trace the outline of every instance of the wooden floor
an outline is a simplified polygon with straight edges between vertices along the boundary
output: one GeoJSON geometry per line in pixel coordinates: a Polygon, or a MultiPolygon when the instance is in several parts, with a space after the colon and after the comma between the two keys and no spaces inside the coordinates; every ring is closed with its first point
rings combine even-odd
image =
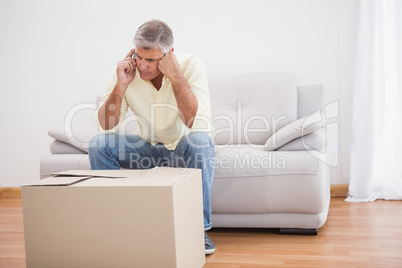
{"type": "MultiPolygon", "coordinates": [[[[304,236],[282,235],[277,234],[276,230],[258,229],[214,229],[209,232],[210,237],[215,243],[217,248],[215,254],[206,257],[206,268],[215,267],[219,268],[262,267],[360,267],[402,267],[402,201],[378,201],[371,203],[348,203],[339,198],[332,198],[328,220],[320,230],[318,236],[304,236]]],[[[25,267],[24,241],[21,202],[20,197],[0,197],[0,267],[25,267]]]]}

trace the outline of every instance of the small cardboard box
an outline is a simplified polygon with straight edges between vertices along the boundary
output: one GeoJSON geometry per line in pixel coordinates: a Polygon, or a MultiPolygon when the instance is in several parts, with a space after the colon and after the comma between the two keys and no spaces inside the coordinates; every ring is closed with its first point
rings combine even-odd
{"type": "Polygon", "coordinates": [[[22,186],[23,213],[27,267],[76,267],[193,267],[200,268],[205,264],[204,239],[203,230],[201,169],[160,168],[148,170],[70,171],[26,185],[22,186]]]}

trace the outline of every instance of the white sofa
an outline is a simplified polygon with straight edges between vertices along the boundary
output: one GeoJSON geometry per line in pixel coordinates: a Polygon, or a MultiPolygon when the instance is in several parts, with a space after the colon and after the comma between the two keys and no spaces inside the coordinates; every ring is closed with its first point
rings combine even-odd
{"type": "MultiPolygon", "coordinates": [[[[212,227],[237,227],[278,228],[284,233],[293,233],[316,234],[318,229],[326,222],[330,200],[330,185],[328,166],[325,162],[326,139],[325,126],[321,113],[323,106],[323,90],[321,85],[297,86],[297,80],[291,73],[270,73],[212,76],[208,76],[213,118],[214,131],[212,138],[216,146],[216,168],[211,200],[212,206],[212,227]]],[[[74,107],[68,112],[63,126],[50,129],[48,134],[55,139],[50,146],[51,154],[42,159],[40,169],[42,179],[54,172],[75,169],[90,169],[87,151],[88,140],[97,133],[92,119],[96,103],[83,103],[74,107]]],[[[133,117],[129,116],[120,130],[131,134],[136,126],[133,117]]]]}

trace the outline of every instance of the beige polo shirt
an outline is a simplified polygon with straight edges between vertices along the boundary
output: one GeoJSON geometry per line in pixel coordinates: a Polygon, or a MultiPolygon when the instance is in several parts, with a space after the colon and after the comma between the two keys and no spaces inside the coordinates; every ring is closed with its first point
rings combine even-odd
{"type": "MultiPolygon", "coordinates": [[[[95,114],[95,121],[98,127],[99,133],[112,133],[117,132],[129,108],[131,109],[135,116],[135,120],[138,126],[136,133],[143,139],[154,145],[158,143],[162,143],[170,150],[174,150],[182,137],[192,132],[204,132],[211,136],[213,129],[211,119],[211,115],[210,100],[206,72],[203,64],[199,58],[190,55],[175,53],[177,59],[181,69],[188,83],[198,102],[198,108],[192,128],[187,127],[180,118],[177,104],[170,80],[166,77],[163,78],[162,85],[159,92],[150,81],[143,80],[138,74],[138,70],[133,81],[129,85],[122,101],[120,121],[113,129],[104,131],[99,123],[97,110],[95,114]]],[[[117,75],[115,71],[109,81],[107,89],[99,108],[110,94],[114,88],[117,82],[117,75]]]]}

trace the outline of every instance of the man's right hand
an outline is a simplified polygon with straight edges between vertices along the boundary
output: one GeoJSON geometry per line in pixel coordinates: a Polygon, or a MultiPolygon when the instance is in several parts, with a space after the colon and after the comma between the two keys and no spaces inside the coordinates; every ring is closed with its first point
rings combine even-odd
{"type": "Polygon", "coordinates": [[[132,49],[126,56],[125,58],[117,63],[117,67],[116,71],[117,75],[117,82],[113,90],[102,106],[99,108],[98,115],[99,123],[101,127],[105,130],[109,130],[115,127],[118,123],[120,119],[120,114],[121,110],[122,100],[127,89],[129,84],[133,81],[136,71],[136,61],[131,58],[136,49],[132,49]]]}
{"type": "Polygon", "coordinates": [[[126,56],[125,58],[117,63],[117,70],[116,68],[117,76],[117,84],[126,89],[127,89],[128,85],[132,82],[135,76],[136,70],[136,61],[131,56],[135,53],[135,49],[132,49],[126,56]]]}

